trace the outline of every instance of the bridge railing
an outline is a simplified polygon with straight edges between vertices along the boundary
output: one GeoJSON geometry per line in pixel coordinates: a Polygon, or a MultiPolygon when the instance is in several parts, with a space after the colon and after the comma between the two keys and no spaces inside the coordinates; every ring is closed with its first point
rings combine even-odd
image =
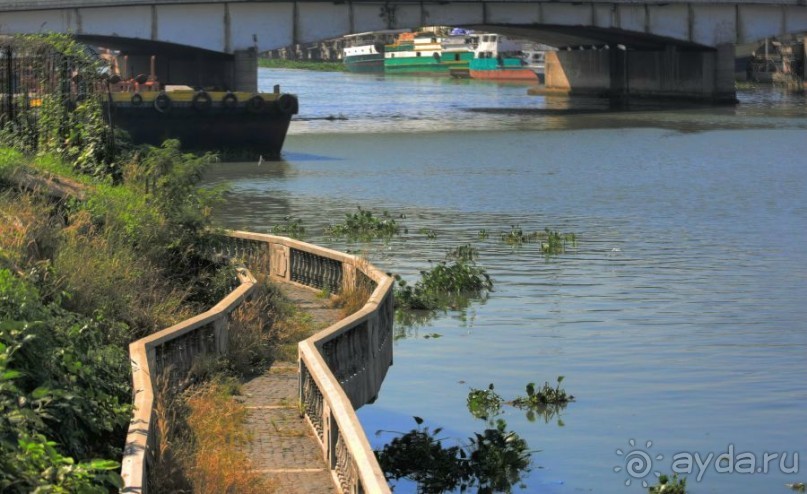
{"type": "Polygon", "coordinates": [[[300,373],[299,397],[303,412],[316,434],[325,460],[339,481],[341,490],[346,493],[389,493],[389,487],[355,413],[356,409],[374,400],[392,363],[393,313],[392,278],[358,257],[283,237],[245,232],[231,232],[219,250],[220,254],[241,259],[250,267],[259,262],[264,273],[270,273],[272,278],[328,291],[335,294],[362,286],[372,291],[363,308],[302,342],[298,345],[300,373]]]}
{"type": "MultiPolygon", "coordinates": [[[[388,486],[354,410],[375,399],[392,360],[392,332],[393,316],[392,279],[366,262],[356,257],[287,238],[246,232],[230,232],[225,236],[220,236],[212,247],[211,255],[245,264],[253,271],[268,274],[272,279],[330,291],[335,294],[360,287],[372,288],[372,292],[362,309],[299,344],[300,385],[299,394],[302,410],[315,432],[325,459],[345,493],[389,493],[388,486]]],[[[134,402],[135,409],[127,438],[122,465],[125,493],[148,493],[148,471],[154,466],[157,435],[155,428],[154,406],[157,377],[169,371],[175,376],[184,376],[190,370],[194,357],[205,354],[221,354],[227,352],[229,315],[254,291],[255,280],[249,270],[242,268],[238,272],[241,285],[209,311],[130,344],[130,356],[133,368],[134,402]]]]}

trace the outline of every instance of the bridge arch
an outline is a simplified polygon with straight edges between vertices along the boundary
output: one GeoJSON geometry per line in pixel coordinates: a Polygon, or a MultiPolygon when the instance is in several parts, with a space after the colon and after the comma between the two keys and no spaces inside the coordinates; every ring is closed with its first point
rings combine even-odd
{"type": "MultiPolygon", "coordinates": [[[[447,25],[512,34],[561,47],[624,46],[634,53],[630,56],[604,55],[558,53],[558,64],[576,72],[595,69],[602,72],[591,79],[592,85],[606,84],[611,93],[642,86],[630,83],[631,70],[652,64],[643,77],[652,77],[650,94],[685,95],[701,94],[711,99],[733,99],[733,45],[768,37],[807,31],[807,7],[802,0],[671,0],[661,3],[638,0],[594,0],[587,3],[569,0],[464,0],[460,1],[366,0],[303,1],[201,0],[31,0],[4,2],[0,7],[0,34],[49,31],[73,33],[81,37],[132,44],[159,43],[159,47],[189,47],[196,58],[229,75],[231,88],[254,90],[257,84],[256,53],[298,43],[304,44],[361,32],[432,25],[447,25]],[[671,76],[685,76],[677,82],[664,81],[671,76]],[[635,52],[656,53],[640,57],[635,52]]],[[[573,81],[566,82],[571,90],[573,81]]]]}

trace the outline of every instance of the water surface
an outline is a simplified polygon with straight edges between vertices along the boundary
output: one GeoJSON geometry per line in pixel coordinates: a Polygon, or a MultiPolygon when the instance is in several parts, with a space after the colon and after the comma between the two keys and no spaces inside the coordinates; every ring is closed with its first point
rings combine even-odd
{"type": "MultiPolygon", "coordinates": [[[[288,215],[303,219],[309,241],[366,255],[377,265],[412,281],[450,248],[472,242],[495,283],[495,291],[466,310],[443,313],[420,325],[396,326],[395,360],[377,401],[358,413],[374,447],[393,437],[377,430],[409,430],[416,414],[433,426],[445,426],[444,436],[463,439],[486,426],[465,410],[467,391],[493,383],[506,399],[522,393],[527,382],[544,383],[564,374],[566,389],[578,398],[561,413],[562,422],[528,421],[523,412],[508,408],[502,418],[536,450],[523,492],[643,492],[641,480],[653,481],[652,472],[671,473],[674,453],[751,453],[760,459],[767,453],[799,454],[798,474],[783,474],[775,460],[765,474],[718,473],[711,465],[697,482],[697,468],[689,478],[690,492],[786,492],[785,482],[807,482],[807,308],[807,126],[805,98],[768,91],[741,93],[739,107],[638,107],[616,112],[604,101],[527,96],[525,86],[434,79],[398,78],[262,69],[259,78],[266,91],[275,83],[300,96],[301,109],[286,140],[283,162],[218,164],[208,176],[209,183],[229,183],[232,189],[217,216],[222,225],[265,232],[288,215]],[[408,231],[387,243],[349,243],[324,237],[323,229],[357,208],[390,211],[408,231]],[[531,232],[547,228],[577,234],[578,245],[560,256],[545,257],[534,243],[512,248],[498,238],[513,225],[531,232]],[[647,451],[654,460],[647,478],[627,476],[625,455],[632,450],[647,451]]],[[[395,492],[412,492],[412,486],[401,485],[395,492]]]]}

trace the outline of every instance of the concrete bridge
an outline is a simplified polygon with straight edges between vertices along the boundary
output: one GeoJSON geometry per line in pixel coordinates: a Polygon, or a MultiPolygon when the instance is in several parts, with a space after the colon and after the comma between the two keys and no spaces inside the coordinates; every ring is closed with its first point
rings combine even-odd
{"type": "Polygon", "coordinates": [[[298,43],[310,43],[357,32],[436,25],[458,26],[518,36],[562,48],[548,65],[547,85],[574,90],[604,91],[613,94],[661,95],[721,100],[733,99],[734,45],[764,38],[807,31],[807,5],[804,0],[596,0],[585,2],[566,0],[446,0],[420,1],[400,0],[268,1],[232,0],[14,0],[0,3],[0,34],[43,32],[69,32],[90,43],[120,49],[131,56],[129,72],[148,72],[148,56],[158,54],[158,72],[164,81],[197,85],[224,85],[235,89],[254,90],[257,84],[256,53],[298,43]]]}

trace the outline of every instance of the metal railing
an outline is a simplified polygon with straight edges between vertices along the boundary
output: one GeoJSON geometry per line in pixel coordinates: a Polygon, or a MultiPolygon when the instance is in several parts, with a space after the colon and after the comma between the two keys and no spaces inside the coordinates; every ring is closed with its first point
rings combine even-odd
{"type": "MultiPolygon", "coordinates": [[[[322,449],[322,453],[344,493],[389,493],[389,488],[354,410],[374,400],[392,362],[392,333],[393,317],[392,278],[360,258],[288,238],[247,232],[229,232],[210,244],[211,255],[244,264],[253,271],[268,275],[270,279],[303,285],[337,294],[347,289],[366,288],[372,291],[363,309],[299,343],[299,394],[301,409],[314,431],[322,449]]],[[[169,368],[179,376],[189,370],[196,355],[227,352],[228,316],[252,292],[255,281],[250,272],[244,268],[240,273],[241,286],[212,309],[182,323],[130,344],[135,398],[135,410],[124,453],[122,472],[125,485],[123,492],[147,492],[148,469],[152,466],[155,439],[153,408],[156,376],[169,368]]]]}

